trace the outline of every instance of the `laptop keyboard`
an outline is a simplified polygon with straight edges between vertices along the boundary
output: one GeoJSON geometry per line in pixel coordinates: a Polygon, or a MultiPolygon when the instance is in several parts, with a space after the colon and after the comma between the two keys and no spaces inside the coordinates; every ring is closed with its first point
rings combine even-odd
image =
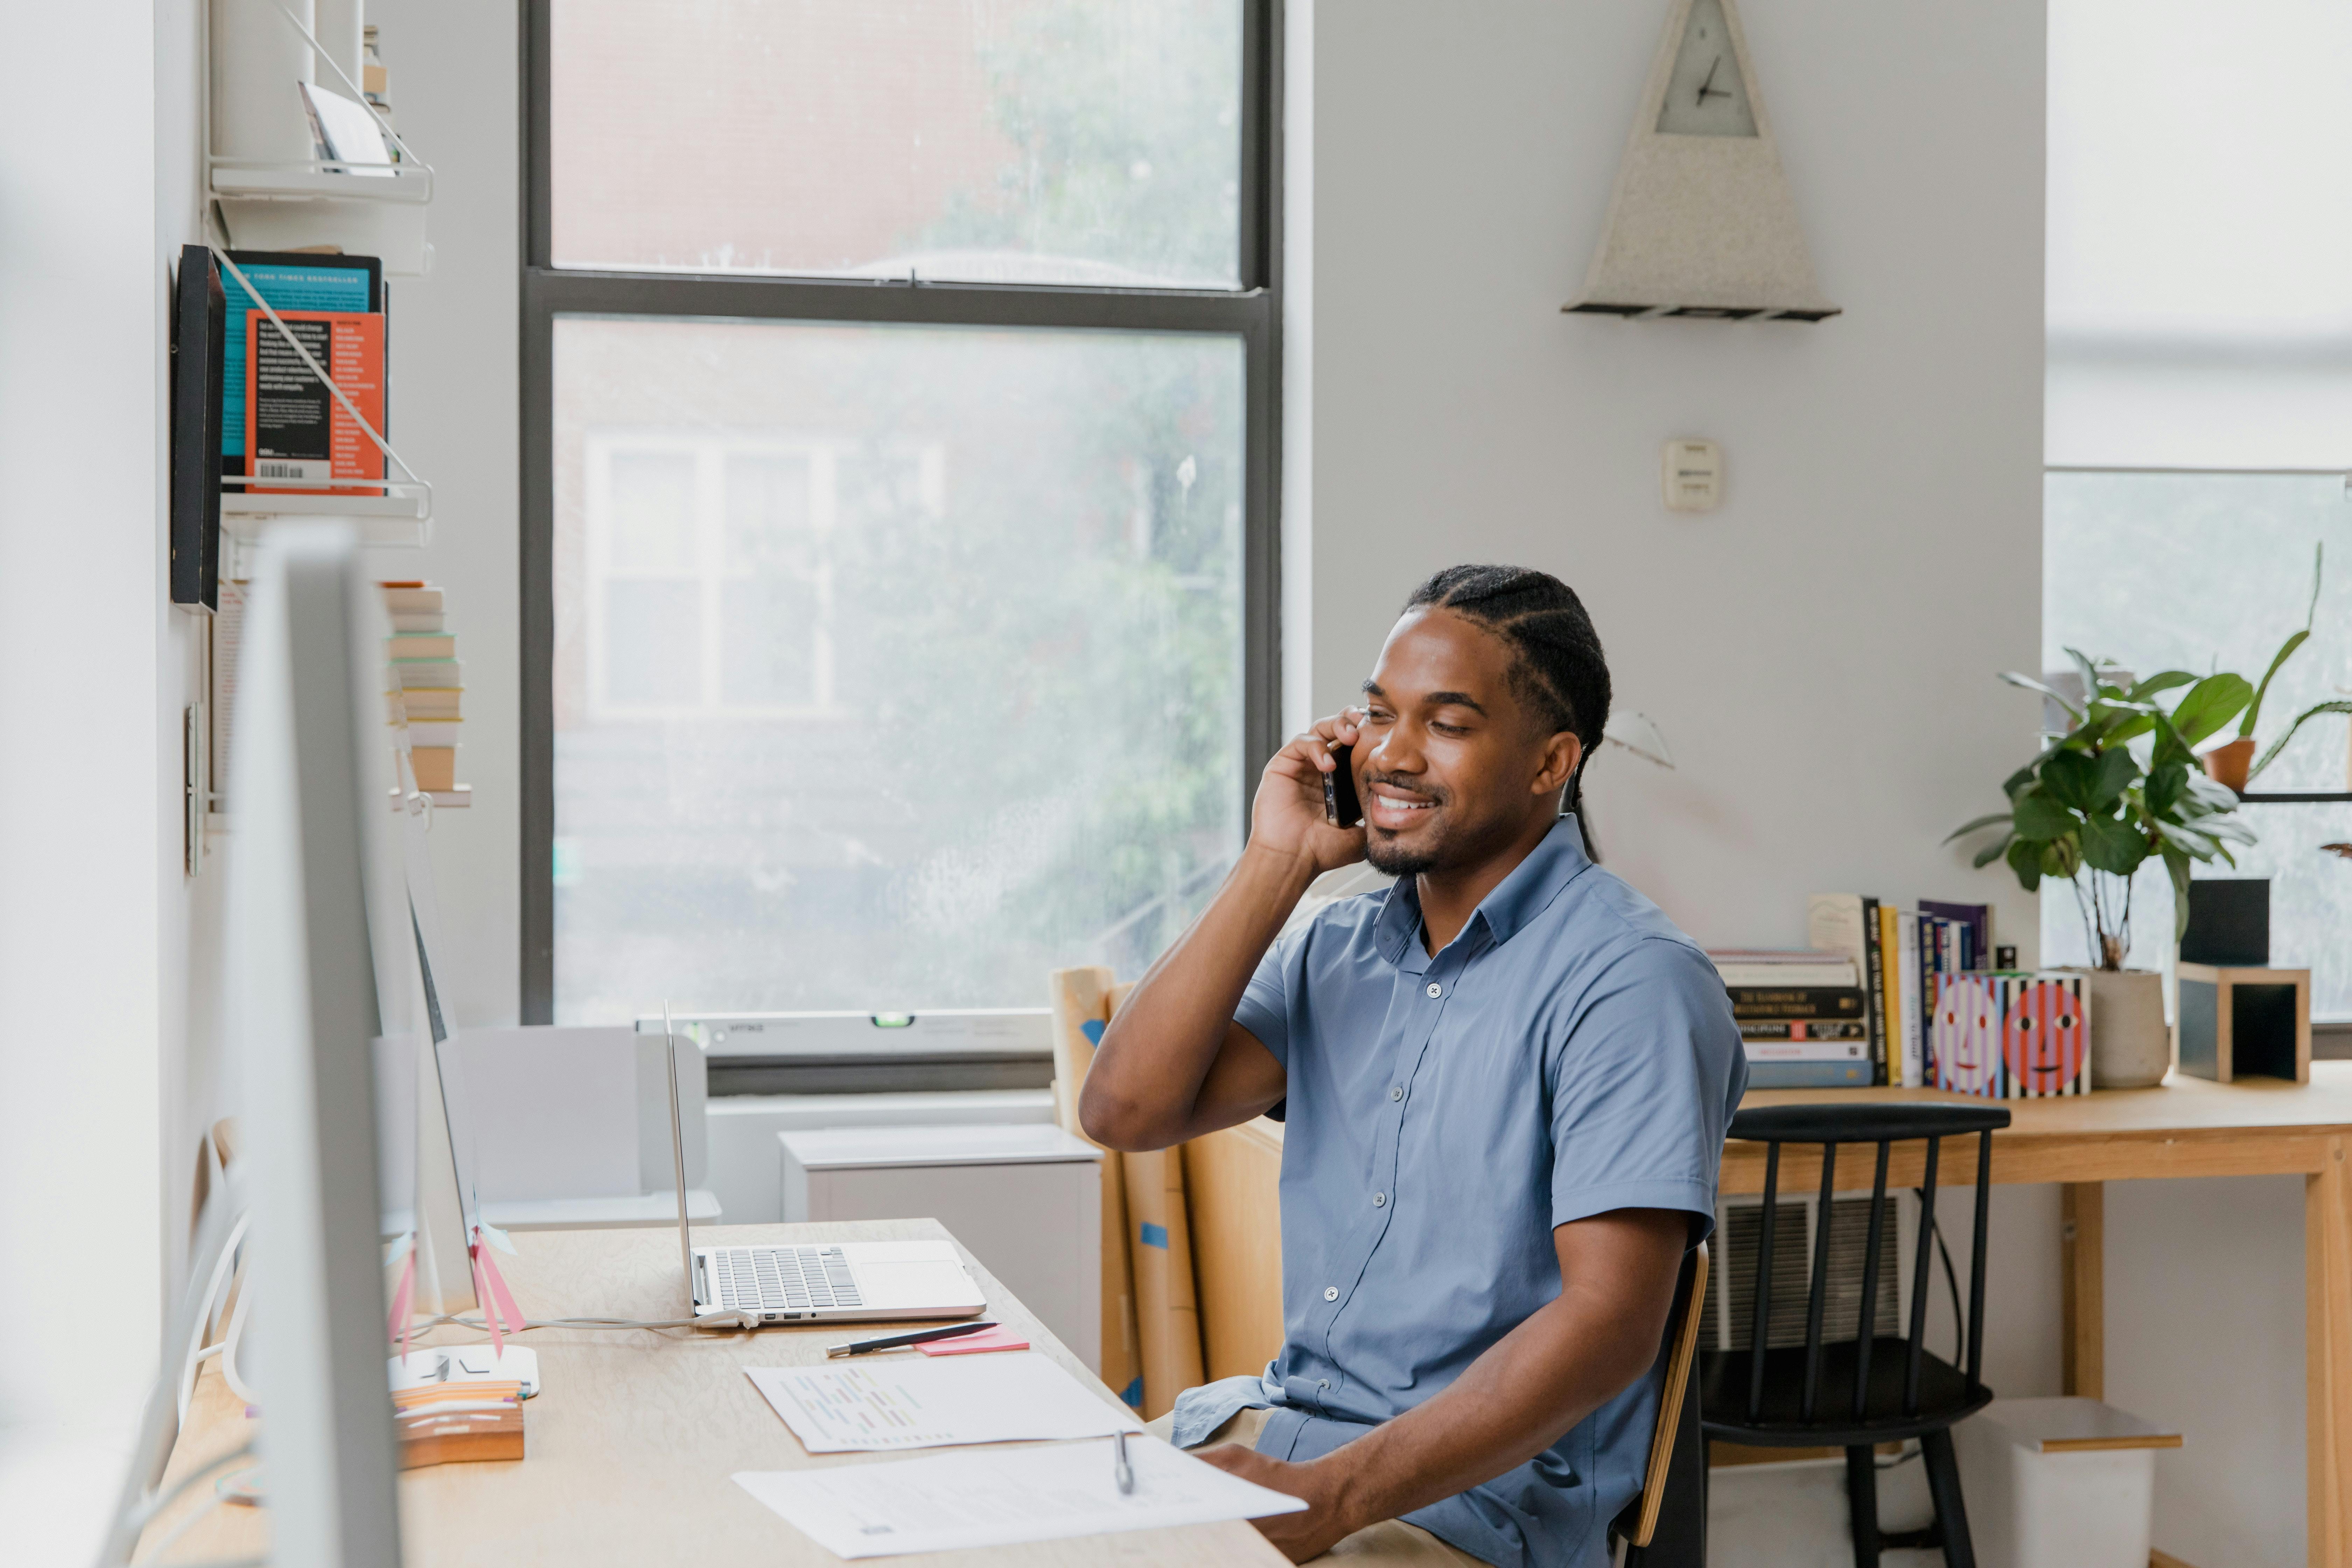
{"type": "Polygon", "coordinates": [[[845,1258],[838,1247],[789,1246],[719,1247],[709,1253],[710,1275],[717,1292],[717,1305],[724,1309],[769,1311],[862,1307],[862,1301],[845,1258]]]}

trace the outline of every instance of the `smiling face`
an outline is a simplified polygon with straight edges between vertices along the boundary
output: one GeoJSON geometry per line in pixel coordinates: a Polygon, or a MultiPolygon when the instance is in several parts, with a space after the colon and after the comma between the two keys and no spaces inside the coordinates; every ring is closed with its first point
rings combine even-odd
{"type": "Polygon", "coordinates": [[[1392,629],[1364,691],[1365,721],[1352,759],[1367,826],[1367,858],[1380,871],[1402,876],[1468,867],[1499,854],[1558,817],[1559,794],[1582,753],[1574,733],[1553,731],[1513,688],[1514,648],[1500,635],[1450,611],[1430,608],[1409,611],[1392,629]]]}
{"type": "Polygon", "coordinates": [[[1995,982],[1977,976],[1945,975],[1938,978],[1936,1037],[1937,1087],[1963,1094],[1996,1097],[2000,1094],[2001,996],[1995,982]]]}

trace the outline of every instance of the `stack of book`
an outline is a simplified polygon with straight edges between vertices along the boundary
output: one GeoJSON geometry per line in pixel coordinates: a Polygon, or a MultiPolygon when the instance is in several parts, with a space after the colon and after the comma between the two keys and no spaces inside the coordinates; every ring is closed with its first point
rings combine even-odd
{"type": "Polygon", "coordinates": [[[1939,985],[1945,978],[1992,969],[1990,906],[1919,900],[1916,910],[1900,910],[1893,901],[1849,893],[1813,894],[1808,903],[1808,937],[1814,947],[1845,957],[1863,977],[1873,1083],[1918,1087],[1939,1082],[1935,1053],[1935,1015],[1939,985]]]}
{"type": "Polygon", "coordinates": [[[390,723],[406,726],[415,787],[431,795],[460,790],[456,781],[456,760],[461,725],[462,667],[456,656],[455,637],[446,628],[442,588],[417,580],[380,584],[393,630],[387,640],[387,690],[390,723]]]}
{"type": "Polygon", "coordinates": [[[1816,950],[1711,950],[1708,954],[1727,989],[1747,1054],[1751,1089],[1864,1087],[1874,1081],[1866,994],[1856,963],[1840,952],[1816,950]]]}
{"type": "Polygon", "coordinates": [[[406,1388],[393,1394],[399,1469],[403,1470],[446,1463],[522,1459],[525,1456],[524,1415],[520,1382],[457,1381],[406,1388]]]}

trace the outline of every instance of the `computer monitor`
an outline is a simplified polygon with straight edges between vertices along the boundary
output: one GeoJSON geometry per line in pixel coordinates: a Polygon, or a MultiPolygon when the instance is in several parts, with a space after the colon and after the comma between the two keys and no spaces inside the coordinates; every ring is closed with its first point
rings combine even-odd
{"type": "Polygon", "coordinates": [[[401,1556],[394,1485],[396,1447],[388,1396],[372,1038],[381,1031],[369,923],[370,837],[391,830],[372,589],[353,535],[341,525],[287,523],[272,531],[262,549],[240,657],[234,836],[226,913],[226,998],[252,1207],[256,1318],[249,1361],[263,1411],[258,1437],[268,1479],[274,1561],[341,1568],[397,1568],[401,1556]]]}

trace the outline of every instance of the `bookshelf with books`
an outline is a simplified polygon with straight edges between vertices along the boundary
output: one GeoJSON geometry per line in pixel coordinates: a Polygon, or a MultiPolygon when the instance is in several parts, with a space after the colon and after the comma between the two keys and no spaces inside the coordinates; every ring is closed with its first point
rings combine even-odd
{"type": "Polygon", "coordinates": [[[1867,1087],[1874,1080],[1867,997],[1857,965],[1850,956],[1828,950],[1720,950],[1708,952],[1729,994],[1748,1061],[1751,1089],[1867,1087]]]}
{"type": "Polygon", "coordinates": [[[436,585],[411,579],[379,584],[392,630],[386,639],[385,684],[388,723],[406,731],[407,750],[415,787],[439,806],[470,805],[470,785],[457,782],[457,763],[462,731],[463,666],[457,657],[457,639],[447,626],[443,589],[436,585]]]}
{"type": "Polygon", "coordinates": [[[1993,947],[1990,906],[1919,899],[1909,910],[1890,900],[1851,893],[1816,893],[1807,900],[1807,936],[1814,948],[1839,955],[1863,977],[1873,1083],[1913,1087],[1937,1085],[1937,1005],[1941,988],[1950,978],[2014,969],[2013,950],[1993,947]]]}

